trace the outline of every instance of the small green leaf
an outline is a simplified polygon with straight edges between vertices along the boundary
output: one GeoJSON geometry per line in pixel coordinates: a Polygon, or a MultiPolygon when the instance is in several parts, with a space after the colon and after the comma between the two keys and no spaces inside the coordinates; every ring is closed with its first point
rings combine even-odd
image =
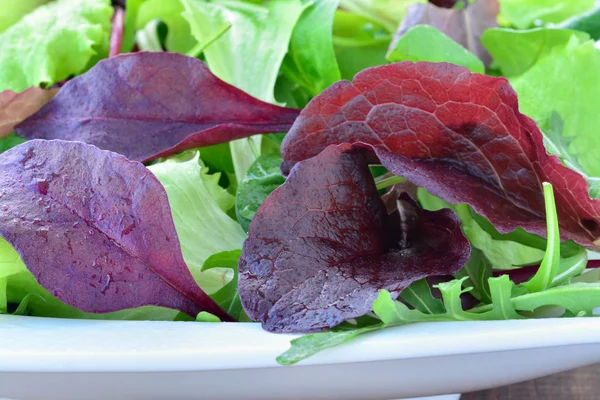
{"type": "Polygon", "coordinates": [[[291,341],[291,348],[276,358],[277,362],[283,365],[292,365],[313,355],[323,350],[340,345],[349,341],[361,334],[380,329],[383,327],[383,324],[374,325],[345,330],[336,329],[329,331],[305,335],[291,341]]]}
{"type": "Polygon", "coordinates": [[[528,281],[521,284],[530,292],[540,292],[548,288],[558,273],[560,260],[560,239],[557,214],[552,185],[544,181],[543,188],[545,201],[545,205],[547,229],[547,249],[541,264],[535,275],[528,281]]]}
{"type": "Polygon", "coordinates": [[[475,247],[472,247],[470,260],[465,265],[455,276],[458,278],[466,277],[467,278],[464,282],[464,286],[468,287],[472,287],[471,294],[479,300],[485,303],[491,303],[491,297],[489,289],[488,279],[492,277],[492,266],[485,256],[482,251],[475,247]]]}
{"type": "Polygon", "coordinates": [[[280,168],[282,160],[280,156],[276,154],[268,154],[260,157],[254,162],[239,185],[235,201],[236,212],[238,220],[242,227],[247,231],[251,221],[259,207],[272,191],[285,182],[285,178],[281,175],[280,168]]]}
{"type": "Polygon", "coordinates": [[[387,55],[387,60],[391,62],[406,61],[411,61],[446,62],[467,67],[473,72],[484,73],[485,69],[483,62],[468,50],[432,26],[424,25],[416,25],[408,30],[396,43],[395,48],[387,55]]]}
{"type": "Polygon", "coordinates": [[[527,294],[513,298],[512,303],[516,309],[521,310],[532,311],[540,307],[547,306],[555,306],[562,307],[574,314],[592,316],[594,309],[600,306],[600,283],[596,282],[592,283],[586,283],[580,282],[548,289],[542,292],[533,293],[527,294]]]}
{"type": "Polygon", "coordinates": [[[198,322],[205,322],[212,323],[221,322],[221,320],[216,316],[210,313],[203,311],[197,315],[196,320],[198,322]]]}
{"type": "Polygon", "coordinates": [[[20,92],[30,87],[42,84],[49,85],[84,71],[92,59],[107,54],[111,25],[110,21],[113,11],[109,0],[57,0],[37,8],[5,31],[0,36],[0,91],[9,90],[20,92]]]}
{"type": "Polygon", "coordinates": [[[233,273],[233,278],[224,286],[216,292],[211,295],[218,305],[234,318],[239,319],[242,312],[242,305],[237,291],[238,273],[238,262],[241,255],[241,250],[235,250],[218,253],[213,255],[208,258],[202,267],[202,271],[214,269],[231,269],[233,273]]]}

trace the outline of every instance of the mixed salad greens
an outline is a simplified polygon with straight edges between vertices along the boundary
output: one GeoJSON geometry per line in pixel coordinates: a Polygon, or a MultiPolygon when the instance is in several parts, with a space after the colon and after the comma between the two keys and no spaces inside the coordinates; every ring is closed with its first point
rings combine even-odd
{"type": "Polygon", "coordinates": [[[402,0],[116,0],[0,1],[0,235],[0,313],[49,317],[213,322],[258,321],[267,331],[303,333],[277,361],[289,365],[367,332],[412,322],[517,319],[551,315],[562,318],[591,317],[600,305],[600,262],[588,259],[600,246],[600,114],[596,111],[600,90],[600,3],[593,0],[402,0]]]}

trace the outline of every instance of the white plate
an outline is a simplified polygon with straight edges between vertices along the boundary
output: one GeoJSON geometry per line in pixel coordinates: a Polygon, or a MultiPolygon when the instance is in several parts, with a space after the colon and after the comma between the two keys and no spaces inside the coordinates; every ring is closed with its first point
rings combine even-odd
{"type": "Polygon", "coordinates": [[[425,323],[383,330],[360,338],[349,344],[325,351],[295,366],[285,367],[277,365],[275,357],[287,349],[292,335],[266,334],[257,323],[213,324],[205,323],[66,320],[10,316],[0,316],[0,396],[19,399],[253,399],[387,399],[464,392],[508,384],[594,363],[600,362],[600,318],[560,319],[471,322],[425,323]]]}

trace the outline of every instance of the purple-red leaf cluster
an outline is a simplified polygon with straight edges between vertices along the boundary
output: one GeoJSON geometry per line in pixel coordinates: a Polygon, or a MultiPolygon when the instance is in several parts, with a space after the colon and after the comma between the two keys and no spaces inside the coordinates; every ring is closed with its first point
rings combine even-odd
{"type": "Polygon", "coordinates": [[[163,306],[179,310],[193,316],[206,310],[225,320],[232,320],[196,284],[183,259],[165,190],[153,174],[140,163],[129,161],[123,156],[82,143],[74,142],[33,140],[0,154],[0,233],[20,254],[25,264],[41,285],[62,301],[86,312],[102,313],[148,305],[163,306]]]}
{"type": "Polygon", "coordinates": [[[222,143],[254,134],[288,131],[300,110],[280,107],[260,101],[215,77],[200,60],[175,53],[157,52],[141,52],[132,54],[125,54],[101,61],[88,72],[67,82],[58,95],[37,113],[17,126],[17,133],[29,139],[56,139],[86,142],[124,155],[131,160],[144,161],[171,154],[187,149],[222,143]]]}
{"type": "Polygon", "coordinates": [[[400,210],[388,215],[369,170],[364,149],[347,145],[329,146],[316,157],[298,163],[284,184],[270,194],[254,216],[239,264],[239,294],[246,313],[255,320],[260,321],[266,330],[276,332],[313,332],[333,327],[348,319],[369,313],[380,289],[387,289],[395,297],[413,281],[434,275],[455,274],[470,257],[470,245],[462,233],[458,217],[449,209],[433,212],[422,210],[408,197],[397,199],[400,210]]]}
{"type": "Polygon", "coordinates": [[[550,182],[554,188],[561,232],[564,239],[573,239],[584,245],[600,244],[600,200],[591,200],[588,194],[588,184],[580,174],[565,167],[557,157],[548,155],[543,144],[543,136],[533,120],[519,112],[517,96],[506,79],[470,73],[466,68],[448,64],[402,62],[365,70],[355,76],[353,82],[342,81],[333,85],[311,101],[303,111],[282,144],[282,155],[287,165],[315,156],[329,145],[343,143],[361,143],[372,151],[387,169],[451,203],[467,203],[484,216],[502,233],[508,233],[518,227],[542,236],[546,234],[545,212],[542,182],[550,182]]]}

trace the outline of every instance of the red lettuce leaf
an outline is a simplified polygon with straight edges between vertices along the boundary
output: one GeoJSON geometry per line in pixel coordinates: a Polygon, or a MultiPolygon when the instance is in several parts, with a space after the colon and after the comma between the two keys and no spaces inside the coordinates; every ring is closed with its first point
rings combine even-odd
{"type": "Polygon", "coordinates": [[[58,89],[47,90],[35,87],[31,87],[20,93],[16,93],[9,90],[0,92],[0,137],[6,136],[13,131],[14,126],[36,112],[54,96],[58,91],[58,89]]]}
{"type": "Polygon", "coordinates": [[[311,101],[301,114],[282,144],[282,155],[287,165],[314,156],[330,144],[361,142],[371,147],[386,168],[451,203],[467,203],[484,216],[502,233],[507,233],[520,226],[529,232],[545,236],[546,230],[542,181],[550,182],[554,187],[561,231],[564,239],[573,239],[584,245],[600,244],[600,200],[591,200],[588,194],[588,185],[582,176],[562,165],[558,158],[547,154],[540,131],[533,120],[519,112],[517,96],[506,79],[470,73],[467,69],[449,64],[417,63],[404,62],[365,70],[357,75],[352,82],[342,81],[333,85],[311,101]]]}
{"type": "Polygon", "coordinates": [[[227,320],[232,320],[195,283],[183,259],[165,190],[153,174],[140,163],[129,161],[123,156],[82,143],[75,142],[34,140],[24,143],[0,154],[0,233],[20,254],[25,264],[41,285],[62,301],[83,311],[101,313],[148,305],[163,306],[179,310],[193,316],[202,311],[207,311],[227,320]]]}
{"type": "Polygon", "coordinates": [[[132,160],[145,161],[188,149],[225,142],[259,133],[288,131],[300,110],[280,107],[260,101],[215,77],[200,60],[175,53],[156,52],[150,53],[142,52],[117,56],[100,62],[86,73],[67,82],[56,97],[37,113],[17,126],[17,133],[27,138],[54,139],[81,141],[122,154],[132,160]]]}
{"type": "Polygon", "coordinates": [[[246,313],[252,318],[262,323],[265,330],[276,332],[314,332],[335,326],[347,319],[361,316],[369,312],[380,289],[387,289],[395,297],[413,281],[429,276],[455,274],[470,257],[470,245],[462,233],[458,217],[449,209],[433,212],[422,210],[408,197],[398,201],[403,205],[403,213],[388,215],[369,170],[364,150],[350,145],[329,146],[317,156],[296,165],[286,182],[267,198],[254,216],[239,264],[239,294],[246,313]]]}

